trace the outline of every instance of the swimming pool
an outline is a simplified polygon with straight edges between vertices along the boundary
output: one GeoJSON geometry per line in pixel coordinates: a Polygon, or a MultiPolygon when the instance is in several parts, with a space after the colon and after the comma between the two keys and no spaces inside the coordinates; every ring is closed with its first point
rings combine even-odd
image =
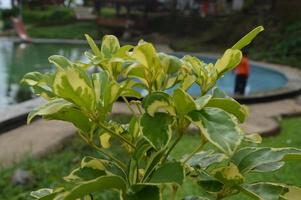
{"type": "MultiPolygon", "coordinates": [[[[87,45],[71,44],[52,44],[48,43],[38,44],[40,43],[27,44],[14,42],[10,40],[0,39],[0,107],[2,108],[12,104],[29,99],[31,94],[28,88],[20,86],[20,81],[25,73],[32,71],[48,71],[54,68],[48,62],[48,58],[50,55],[59,54],[67,57],[73,60],[84,60],[82,53],[89,48],[87,45]]],[[[247,95],[255,94],[259,92],[273,91],[285,86],[287,82],[286,76],[274,70],[263,68],[257,65],[251,65],[251,72],[246,90],[247,95]]],[[[230,94],[233,94],[234,80],[234,74],[230,72],[218,81],[218,87],[230,94]]],[[[194,85],[189,91],[192,95],[197,96],[199,91],[198,87],[194,85]]],[[[214,62],[214,59],[206,57],[202,57],[200,58],[206,62],[214,62]]],[[[174,54],[180,56],[184,54],[174,54]]]]}

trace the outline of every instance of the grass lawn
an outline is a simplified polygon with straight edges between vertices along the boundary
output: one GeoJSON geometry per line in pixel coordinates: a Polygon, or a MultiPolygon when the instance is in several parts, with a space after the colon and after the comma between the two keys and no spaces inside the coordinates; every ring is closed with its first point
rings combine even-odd
{"type": "Polygon", "coordinates": [[[58,39],[56,38],[63,39],[85,39],[83,34],[88,33],[93,37],[98,39],[101,38],[98,34],[97,27],[95,22],[77,22],[73,23],[70,23],[65,25],[61,25],[45,26],[31,25],[27,30],[29,35],[34,38],[47,38],[58,39]]]}
{"type": "MultiPolygon", "coordinates": [[[[28,157],[20,164],[7,169],[0,170],[0,199],[4,200],[8,199],[13,200],[29,199],[29,192],[38,188],[45,187],[54,187],[60,185],[65,182],[60,178],[65,176],[73,169],[79,166],[81,158],[85,155],[95,155],[95,152],[92,152],[89,147],[85,146],[83,142],[77,138],[74,138],[71,142],[66,144],[64,148],[58,152],[47,156],[38,160],[33,158],[28,157]],[[15,186],[10,183],[12,174],[16,168],[21,168],[25,170],[29,170],[35,177],[35,183],[27,186],[15,186]]],[[[285,119],[281,122],[282,129],[281,134],[275,137],[264,138],[262,146],[284,147],[288,146],[301,148],[301,142],[300,132],[301,128],[301,117],[285,119]]],[[[301,162],[289,162],[285,167],[275,172],[264,174],[255,173],[247,177],[247,181],[257,181],[263,179],[267,181],[281,182],[301,186],[301,162]]],[[[186,152],[193,151],[198,142],[198,138],[197,135],[186,135],[172,153],[174,157],[179,158],[186,152]]],[[[200,194],[201,190],[197,187],[190,180],[186,180],[181,190],[178,191],[179,198],[185,195],[195,195],[200,194]]],[[[227,198],[233,200],[247,199],[247,197],[241,196],[227,198]]],[[[127,117],[118,117],[120,121],[126,121],[127,117]]]]}

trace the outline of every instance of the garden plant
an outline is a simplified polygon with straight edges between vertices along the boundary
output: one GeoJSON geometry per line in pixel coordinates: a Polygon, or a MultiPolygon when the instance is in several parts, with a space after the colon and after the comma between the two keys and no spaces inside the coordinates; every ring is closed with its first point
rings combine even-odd
{"type": "Polygon", "coordinates": [[[184,196],[185,200],[201,200],[222,199],[239,193],[243,193],[253,199],[275,200],[282,199],[297,200],[301,194],[300,188],[282,183],[262,182],[248,183],[245,177],[252,172],[263,173],[277,170],[284,166],[286,160],[301,160],[301,150],[294,148],[280,148],[256,147],[262,141],[259,134],[244,134],[239,125],[247,119],[248,109],[214,86],[217,80],[240,63],[242,56],[241,49],[247,45],[264,29],[260,26],[254,29],[226,51],[215,63],[205,63],[196,57],[187,55],[182,58],[157,52],[153,45],[142,40],[135,46],[130,45],[120,46],[118,39],[111,35],[104,36],[100,49],[91,38],[85,35],[92,50],[84,53],[90,62],[71,61],[64,57],[57,55],[49,57],[49,61],[56,67],[54,72],[46,73],[32,72],[25,75],[22,82],[30,86],[35,94],[46,99],[47,103],[33,110],[28,117],[28,124],[36,115],[48,120],[63,120],[71,123],[78,129],[77,134],[92,148],[97,152],[94,157],[88,155],[83,158],[80,165],[64,178],[67,184],[57,188],[44,188],[30,193],[34,198],[44,200],[53,199],[57,200],[98,199],[105,193],[105,199],[144,200],[160,200],[165,193],[169,195],[168,199],[175,199],[177,191],[185,179],[191,179],[204,191],[198,196],[184,196]],[[170,154],[191,126],[197,127],[199,136],[199,144],[193,152],[187,152],[182,159],[176,160],[170,154]],[[129,124],[122,124],[114,121],[110,118],[114,104],[119,100],[123,100],[132,114],[129,124]],[[193,84],[198,84],[201,96],[192,97],[187,91],[193,84]],[[90,67],[97,68],[94,73],[87,72],[90,67]]]}

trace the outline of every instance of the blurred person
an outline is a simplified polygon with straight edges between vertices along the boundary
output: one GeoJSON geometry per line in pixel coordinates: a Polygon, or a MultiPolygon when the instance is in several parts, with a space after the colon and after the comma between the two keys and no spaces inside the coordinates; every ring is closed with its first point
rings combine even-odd
{"type": "Polygon", "coordinates": [[[200,6],[201,15],[202,17],[206,17],[209,11],[209,0],[202,0],[200,6]]]}
{"type": "Polygon", "coordinates": [[[250,69],[249,61],[248,57],[248,53],[246,49],[243,54],[243,57],[239,65],[236,67],[235,72],[236,76],[235,77],[235,83],[234,94],[239,95],[243,95],[245,94],[245,90],[247,83],[249,75],[250,69]]]}

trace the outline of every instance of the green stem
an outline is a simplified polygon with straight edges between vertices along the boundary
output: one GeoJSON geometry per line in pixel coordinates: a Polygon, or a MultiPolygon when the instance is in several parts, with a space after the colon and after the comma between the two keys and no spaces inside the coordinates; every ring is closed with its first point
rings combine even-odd
{"type": "Polygon", "coordinates": [[[140,114],[143,115],[143,112],[140,105],[137,103],[136,104],[136,105],[140,114]]]}
{"type": "Polygon", "coordinates": [[[118,164],[123,168],[126,169],[126,165],[118,159],[116,158],[112,155],[104,151],[99,147],[95,145],[92,141],[88,140],[81,132],[78,132],[78,135],[89,145],[93,148],[100,152],[101,153],[117,163],[118,164]]]}
{"type": "Polygon", "coordinates": [[[131,147],[134,149],[135,149],[135,146],[129,141],[125,138],[118,134],[117,134],[113,131],[105,126],[104,124],[100,122],[96,122],[99,126],[113,136],[121,140],[126,143],[131,147]]]}
{"type": "Polygon", "coordinates": [[[172,190],[171,200],[176,200],[176,195],[178,188],[178,186],[174,184],[172,186],[171,184],[172,190]]]}
{"type": "Polygon", "coordinates": [[[167,160],[168,156],[175,147],[179,141],[180,141],[184,134],[184,130],[182,129],[184,129],[182,125],[181,124],[179,129],[178,127],[178,134],[179,134],[178,136],[172,145],[168,150],[164,157],[163,158],[162,163],[163,163],[167,160]]]}
{"type": "Polygon", "coordinates": [[[190,154],[189,155],[184,161],[183,164],[184,164],[188,161],[198,152],[203,148],[206,143],[207,142],[203,139],[200,145],[190,154]]]}
{"type": "Polygon", "coordinates": [[[137,116],[136,112],[135,112],[126,98],[127,97],[122,96],[122,98],[131,112],[132,112],[133,115],[137,117],[137,116]]]}

